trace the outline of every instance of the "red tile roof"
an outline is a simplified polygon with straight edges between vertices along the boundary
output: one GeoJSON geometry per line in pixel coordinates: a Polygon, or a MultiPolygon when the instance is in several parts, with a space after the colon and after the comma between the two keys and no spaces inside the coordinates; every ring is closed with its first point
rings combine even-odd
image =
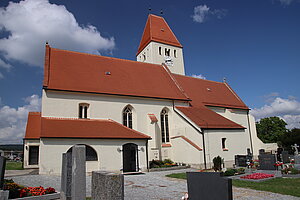
{"type": "Polygon", "coordinates": [[[224,83],[206,80],[201,79],[192,77],[184,76],[176,74],[172,74],[176,79],[189,98],[193,100],[190,103],[194,106],[200,106],[204,105],[209,106],[213,106],[233,108],[244,109],[249,109],[244,103],[230,87],[227,83],[224,83]]]}
{"type": "Polygon", "coordinates": [[[25,139],[38,139],[40,138],[41,130],[41,113],[39,112],[29,112],[28,115],[28,119],[26,129],[25,135],[25,139]]]}
{"type": "Polygon", "coordinates": [[[127,95],[142,97],[147,97],[182,100],[188,100],[186,96],[176,86],[166,70],[160,65],[145,63],[114,58],[62,50],[51,48],[47,45],[46,48],[45,71],[44,83],[43,84],[44,88],[59,90],[85,92],[106,94],[127,95]]]}
{"type": "Polygon", "coordinates": [[[182,48],[182,46],[166,22],[163,17],[158,16],[150,14],[146,23],[141,41],[136,55],[137,55],[152,41],[158,42],[160,43],[167,44],[182,48]]]}
{"type": "Polygon", "coordinates": [[[148,114],[148,115],[150,119],[152,124],[153,123],[158,122],[158,120],[154,114],[148,114]]]}
{"type": "Polygon", "coordinates": [[[178,110],[191,120],[198,126],[203,129],[244,129],[246,128],[224,117],[209,109],[204,106],[201,106],[197,107],[193,106],[191,107],[176,107],[178,110]]]}
{"type": "Polygon", "coordinates": [[[41,115],[35,115],[29,114],[26,132],[25,139],[53,138],[88,138],[111,139],[151,139],[151,137],[137,131],[124,126],[112,120],[85,119],[63,118],[51,118],[41,117],[41,115]]]}

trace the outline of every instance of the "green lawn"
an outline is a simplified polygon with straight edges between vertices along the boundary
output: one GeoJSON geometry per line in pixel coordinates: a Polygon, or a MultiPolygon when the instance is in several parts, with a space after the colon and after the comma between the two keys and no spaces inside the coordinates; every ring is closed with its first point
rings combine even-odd
{"type": "MultiPolygon", "coordinates": [[[[239,187],[248,188],[256,190],[268,191],[270,192],[277,193],[299,197],[300,197],[300,178],[276,178],[261,182],[257,182],[238,180],[232,180],[233,187],[234,186],[239,187]]],[[[183,179],[186,179],[186,173],[174,173],[176,174],[172,174],[166,175],[167,177],[183,179]]]]}
{"type": "Polygon", "coordinates": [[[23,170],[22,163],[23,162],[19,162],[7,161],[6,164],[6,168],[4,169],[9,170],[23,170]]]}

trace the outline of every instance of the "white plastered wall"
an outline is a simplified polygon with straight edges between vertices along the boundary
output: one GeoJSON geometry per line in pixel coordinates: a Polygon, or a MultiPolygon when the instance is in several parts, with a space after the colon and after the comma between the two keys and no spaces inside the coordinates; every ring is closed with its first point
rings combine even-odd
{"type": "MultiPolygon", "coordinates": [[[[31,140],[24,140],[24,156],[23,165],[25,169],[30,168],[37,168],[40,166],[38,165],[29,165],[29,147],[32,146],[40,146],[40,142],[39,138],[38,140],[29,139],[31,140]]],[[[40,161],[40,153],[39,155],[39,163],[40,161]]]]}
{"type": "Polygon", "coordinates": [[[181,48],[170,45],[160,43],[151,41],[137,56],[137,61],[150,63],[162,65],[160,64],[165,63],[165,49],[170,49],[170,56],[168,57],[172,58],[173,62],[173,66],[168,66],[171,72],[177,74],[185,75],[184,63],[183,54],[183,49],[181,48]],[[159,47],[161,47],[161,55],[159,55],[159,47]],[[174,53],[174,49],[176,52],[176,58],[174,54],[174,53]]]}
{"type": "Polygon", "coordinates": [[[78,144],[83,144],[88,145],[94,149],[97,153],[98,161],[86,161],[86,168],[87,172],[98,170],[110,171],[117,172],[121,173],[123,166],[123,157],[122,151],[118,151],[118,148],[122,150],[122,145],[129,143],[133,143],[137,145],[139,150],[138,153],[139,168],[143,171],[147,170],[146,153],[146,140],[130,140],[122,139],[124,140],[114,139],[115,140],[109,139],[52,139],[47,138],[41,139],[40,150],[40,155],[39,174],[61,174],[62,158],[62,154],[68,151],[73,145],[78,144]]]}

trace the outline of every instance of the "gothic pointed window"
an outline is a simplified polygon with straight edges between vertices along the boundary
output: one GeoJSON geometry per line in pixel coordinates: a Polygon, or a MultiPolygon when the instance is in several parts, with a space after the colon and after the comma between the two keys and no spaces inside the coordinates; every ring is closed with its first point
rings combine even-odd
{"type": "Polygon", "coordinates": [[[161,113],[161,129],[162,143],[170,142],[169,135],[169,126],[168,113],[166,109],[163,109],[161,113]]]}
{"type": "Polygon", "coordinates": [[[123,111],[123,125],[129,127],[127,128],[132,128],[132,108],[130,106],[126,106],[123,111]]]}

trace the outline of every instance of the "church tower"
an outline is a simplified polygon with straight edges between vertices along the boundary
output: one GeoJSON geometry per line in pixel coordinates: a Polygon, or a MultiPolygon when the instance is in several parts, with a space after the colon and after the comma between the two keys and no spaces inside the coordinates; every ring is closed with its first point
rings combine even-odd
{"type": "Polygon", "coordinates": [[[136,56],[137,56],[137,61],[151,63],[156,64],[160,64],[165,63],[168,67],[172,73],[178,74],[185,75],[183,56],[183,48],[182,46],[166,22],[163,17],[158,16],[150,14],[148,17],[136,56]]]}

